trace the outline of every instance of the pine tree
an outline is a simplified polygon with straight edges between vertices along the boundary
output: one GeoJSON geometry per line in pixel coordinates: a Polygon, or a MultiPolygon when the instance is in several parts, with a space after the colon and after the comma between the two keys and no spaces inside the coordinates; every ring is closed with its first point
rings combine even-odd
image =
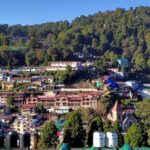
{"type": "Polygon", "coordinates": [[[93,133],[96,131],[100,131],[98,132],[103,131],[103,126],[102,121],[100,117],[97,117],[93,119],[90,125],[90,127],[87,135],[86,144],[90,147],[92,146],[92,142],[93,140],[92,141],[93,137],[93,133]]]}
{"type": "Polygon", "coordinates": [[[82,147],[84,146],[85,138],[85,129],[84,131],[82,122],[81,118],[81,115],[79,111],[75,111],[71,113],[69,117],[64,126],[64,141],[65,143],[69,143],[71,147],[75,147],[74,148],[78,147],[82,147]]]}
{"type": "Polygon", "coordinates": [[[39,143],[39,147],[42,148],[56,148],[57,144],[57,131],[56,126],[51,122],[46,123],[43,127],[42,127],[40,139],[39,143]]]}

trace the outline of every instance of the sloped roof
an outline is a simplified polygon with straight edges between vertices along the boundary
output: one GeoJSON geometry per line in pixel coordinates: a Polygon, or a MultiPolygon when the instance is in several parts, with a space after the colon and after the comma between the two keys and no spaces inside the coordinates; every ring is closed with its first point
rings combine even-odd
{"type": "Polygon", "coordinates": [[[114,105],[112,110],[115,112],[121,111],[121,107],[118,101],[119,100],[116,100],[115,105],[114,105]]]}

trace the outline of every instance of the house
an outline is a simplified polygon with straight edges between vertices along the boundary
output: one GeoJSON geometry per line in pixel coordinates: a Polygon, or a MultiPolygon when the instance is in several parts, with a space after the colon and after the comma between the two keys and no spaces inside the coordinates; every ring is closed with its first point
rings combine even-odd
{"type": "Polygon", "coordinates": [[[18,83],[17,84],[30,83],[31,83],[31,78],[29,77],[14,77],[16,78],[12,78],[11,81],[18,83]]]}
{"type": "Polygon", "coordinates": [[[118,101],[116,101],[113,107],[108,114],[107,117],[110,121],[114,123],[115,121],[119,121],[119,122],[121,126],[123,131],[127,131],[127,130],[132,124],[137,122],[137,120],[135,116],[134,115],[135,110],[134,109],[130,109],[122,110],[121,106],[118,101]]]}
{"type": "Polygon", "coordinates": [[[11,92],[1,92],[0,95],[0,103],[2,104],[6,104],[7,99],[11,96],[15,97],[14,98],[14,105],[15,107],[19,107],[24,103],[25,93],[23,92],[15,92],[17,93],[11,92]]]}
{"type": "Polygon", "coordinates": [[[122,126],[123,131],[127,131],[127,130],[133,123],[137,123],[137,119],[136,119],[134,114],[135,110],[136,109],[127,109],[122,111],[123,117],[122,115],[123,119],[122,126]]]}
{"type": "Polygon", "coordinates": [[[5,105],[8,98],[8,97],[13,95],[13,92],[0,92],[0,103],[5,105]]]}
{"type": "Polygon", "coordinates": [[[70,107],[66,106],[60,106],[60,107],[55,109],[54,111],[59,114],[69,113],[71,109],[70,107]]]}
{"type": "Polygon", "coordinates": [[[119,71],[119,68],[108,68],[107,70],[110,76],[114,77],[123,78],[128,74],[126,73],[127,74],[123,73],[125,72],[119,71]]]}
{"type": "Polygon", "coordinates": [[[119,58],[121,59],[117,59],[118,64],[122,67],[122,66],[125,67],[129,67],[129,60],[124,58],[119,58]]]}
{"type": "Polygon", "coordinates": [[[12,126],[12,128],[16,131],[21,134],[26,132],[30,132],[34,131],[35,127],[36,127],[40,126],[43,122],[43,121],[42,117],[38,116],[39,117],[33,117],[35,118],[31,117],[18,116],[17,120],[16,118],[12,126]]]}
{"type": "Polygon", "coordinates": [[[7,77],[6,73],[0,73],[0,80],[2,81],[7,79],[7,77]]]}
{"type": "Polygon", "coordinates": [[[31,80],[33,83],[36,82],[40,81],[38,82],[44,82],[53,83],[54,77],[52,76],[33,76],[32,75],[31,80]]]}
{"type": "Polygon", "coordinates": [[[25,103],[28,104],[37,104],[38,102],[38,98],[35,96],[31,95],[30,97],[26,97],[25,99],[25,103]]]}
{"type": "Polygon", "coordinates": [[[81,62],[77,61],[55,61],[57,62],[53,62],[49,65],[52,67],[63,68],[67,68],[65,67],[70,66],[72,69],[77,70],[81,67],[81,62]]]}
{"type": "Polygon", "coordinates": [[[28,114],[33,114],[34,116],[35,112],[35,110],[34,112],[36,105],[34,104],[23,104],[21,110],[21,111],[23,115],[28,114]]]}
{"type": "Polygon", "coordinates": [[[133,90],[137,90],[139,87],[139,83],[136,81],[126,81],[125,84],[127,86],[133,89],[133,90]]]}
{"type": "Polygon", "coordinates": [[[13,81],[3,81],[2,84],[2,90],[10,91],[14,89],[15,85],[15,82],[13,81]]]}
{"type": "Polygon", "coordinates": [[[14,118],[12,115],[0,115],[0,119],[2,122],[3,123],[7,125],[9,125],[13,122],[14,118]]]}
{"type": "Polygon", "coordinates": [[[23,92],[18,92],[13,94],[14,96],[14,103],[15,107],[21,107],[22,105],[25,101],[25,93],[23,92]]]}
{"type": "Polygon", "coordinates": [[[24,43],[28,43],[29,41],[29,37],[25,36],[17,36],[15,37],[11,36],[10,38],[9,36],[10,43],[14,44],[15,43],[20,42],[18,41],[23,41],[24,43]]]}
{"type": "Polygon", "coordinates": [[[115,104],[108,114],[107,117],[110,121],[114,122],[118,120],[121,122],[122,120],[122,110],[120,105],[118,101],[117,100],[115,104]]]}
{"type": "Polygon", "coordinates": [[[44,69],[46,69],[46,71],[65,71],[66,69],[66,67],[58,67],[48,66],[44,69]]]}

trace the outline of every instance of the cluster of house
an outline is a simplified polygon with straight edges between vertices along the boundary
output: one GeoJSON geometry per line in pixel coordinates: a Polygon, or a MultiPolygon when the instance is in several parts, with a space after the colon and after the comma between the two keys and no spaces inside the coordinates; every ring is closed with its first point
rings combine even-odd
{"type": "Polygon", "coordinates": [[[54,61],[56,62],[52,62],[47,66],[41,67],[37,66],[39,67],[25,67],[13,68],[12,70],[4,69],[6,68],[1,68],[0,71],[3,73],[8,72],[14,74],[20,73],[23,72],[38,72],[53,71],[62,71],[66,70],[66,67],[69,66],[74,70],[80,70],[85,68],[85,67],[93,65],[92,61],[91,63],[89,62],[83,63],[79,61],[54,61]]]}
{"type": "Polygon", "coordinates": [[[1,89],[5,91],[9,91],[14,90],[15,87],[17,87],[17,85],[22,84],[27,84],[30,86],[26,87],[30,90],[37,90],[35,89],[45,90],[49,89],[53,87],[52,85],[53,81],[54,78],[52,76],[48,76],[44,75],[46,76],[41,75],[43,76],[38,75],[40,76],[24,77],[13,77],[12,75],[8,75],[4,74],[0,76],[4,76],[1,78],[0,77],[1,85],[1,89]]]}
{"type": "MultiPolygon", "coordinates": [[[[5,109],[4,109],[7,103],[8,98],[11,96],[15,97],[13,102],[14,106],[20,110],[21,116],[17,116],[17,118],[14,122],[12,128],[19,133],[25,131],[34,131],[35,129],[39,129],[39,126],[45,121],[40,118],[40,122],[36,117],[36,121],[34,120],[34,126],[33,123],[33,119],[28,117],[32,115],[33,116],[37,114],[36,109],[37,105],[39,104],[43,104],[44,108],[50,113],[55,114],[60,114],[67,113],[71,110],[75,110],[81,108],[92,108],[96,110],[97,108],[97,104],[100,98],[100,97],[104,95],[104,91],[100,91],[96,89],[71,89],[63,88],[56,93],[52,92],[44,92],[44,94],[38,93],[34,94],[22,92],[0,92],[0,100],[1,108],[4,112],[5,109]]],[[[126,109],[122,109],[118,101],[117,100],[115,104],[113,107],[109,112],[107,116],[107,117],[110,121],[114,122],[118,120],[119,121],[121,126],[122,126],[123,131],[125,131],[130,127],[132,123],[137,122],[136,118],[134,115],[135,109],[133,108],[126,109]]],[[[7,121],[3,121],[4,125],[7,121]]],[[[6,112],[3,113],[7,114],[6,112]]],[[[13,117],[12,114],[11,117],[13,117]]]]}
{"type": "Polygon", "coordinates": [[[21,109],[22,113],[25,114],[30,114],[32,109],[33,111],[37,104],[43,104],[46,109],[50,112],[62,113],[66,113],[70,111],[71,110],[75,110],[79,108],[91,108],[96,109],[97,107],[97,102],[101,94],[98,91],[96,92],[72,93],[72,95],[69,91],[69,93],[64,93],[62,92],[58,94],[56,94],[52,92],[45,92],[45,94],[37,93],[35,96],[35,94],[33,95],[28,93],[22,92],[0,92],[0,102],[1,106],[3,106],[7,104],[7,101],[10,96],[13,96],[14,98],[14,99],[13,103],[15,107],[21,109]]]}
{"type": "MultiPolygon", "coordinates": [[[[97,88],[67,88],[62,85],[56,89],[53,84],[54,79],[53,76],[42,75],[38,75],[30,77],[13,77],[14,72],[15,73],[23,72],[50,71],[65,70],[67,66],[71,66],[71,68],[75,70],[94,65],[91,63],[71,62],[53,62],[50,66],[43,68],[38,67],[30,68],[26,68],[14,69],[8,72],[2,70],[0,75],[1,85],[2,90],[0,93],[0,111],[1,109],[0,118],[0,128],[7,132],[11,131],[15,131],[20,134],[27,132],[31,133],[36,131],[40,131],[41,125],[50,120],[55,122],[57,125],[60,124],[61,128],[58,133],[60,140],[62,140],[63,136],[63,122],[58,118],[62,114],[67,113],[72,110],[75,110],[81,108],[92,108],[97,111],[98,104],[100,97],[105,95],[109,92],[113,92],[121,97],[132,98],[136,91],[139,95],[141,94],[137,92],[141,89],[139,82],[135,81],[117,82],[115,77],[124,78],[126,75],[117,69],[112,68],[108,70],[109,74],[108,76],[104,77],[94,80],[97,84],[97,88]],[[9,96],[13,97],[13,104],[15,108],[19,110],[19,113],[13,115],[6,107],[9,96]],[[27,91],[18,91],[13,89],[19,84],[28,85],[27,91]],[[42,104],[46,110],[46,114],[42,114],[37,111],[37,107],[42,104]],[[34,90],[35,88],[36,92],[30,92],[34,90]]],[[[114,105],[105,117],[112,122],[119,121],[120,125],[125,133],[133,122],[134,123],[138,121],[134,114],[136,108],[122,108],[117,99],[114,105]]]]}

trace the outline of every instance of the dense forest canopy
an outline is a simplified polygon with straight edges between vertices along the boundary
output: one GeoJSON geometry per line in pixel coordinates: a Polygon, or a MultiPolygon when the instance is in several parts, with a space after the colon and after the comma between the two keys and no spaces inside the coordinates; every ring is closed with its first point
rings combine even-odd
{"type": "Polygon", "coordinates": [[[150,7],[138,7],[134,9],[132,7],[128,10],[119,8],[114,11],[100,12],[93,15],[86,16],[82,16],[77,18],[70,23],[67,21],[62,21],[54,23],[45,23],[38,25],[25,26],[17,25],[10,26],[6,24],[0,25],[0,65],[10,66],[9,67],[21,65],[40,65],[42,64],[47,65],[49,62],[57,60],[67,60],[78,59],[79,54],[86,56],[92,55],[93,56],[107,56],[108,61],[112,61],[115,57],[123,57],[128,58],[131,63],[133,68],[138,71],[150,70],[150,7]],[[26,42],[21,39],[14,43],[10,41],[10,37],[28,37],[30,42],[26,42]],[[24,47],[23,50],[13,51],[9,48],[13,46],[24,47]]]}

